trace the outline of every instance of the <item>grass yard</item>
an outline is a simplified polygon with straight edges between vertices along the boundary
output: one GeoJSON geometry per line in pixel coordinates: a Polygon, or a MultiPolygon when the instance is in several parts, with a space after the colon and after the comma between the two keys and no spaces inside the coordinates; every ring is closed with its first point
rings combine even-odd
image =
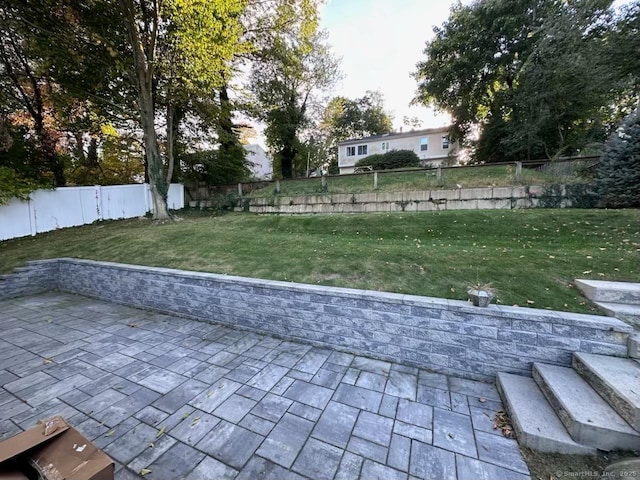
{"type": "MultiPolygon", "coordinates": [[[[523,168],[522,181],[515,183],[515,165],[503,165],[476,167],[457,167],[442,170],[442,180],[437,180],[435,170],[421,170],[397,172],[389,171],[378,171],[378,189],[373,189],[373,174],[351,175],[327,177],[327,194],[354,193],[363,193],[377,191],[391,192],[457,188],[458,185],[464,188],[489,186],[534,185],[541,185],[553,183],[590,183],[591,180],[581,175],[582,162],[566,162],[546,166],[544,170],[523,168]]],[[[281,181],[281,195],[301,195],[322,193],[321,179],[317,177],[308,179],[298,179],[281,181]]],[[[275,185],[272,184],[264,188],[249,193],[253,197],[267,197],[275,195],[275,185]]]]}
{"type": "Polygon", "coordinates": [[[466,299],[466,284],[470,282],[492,283],[498,290],[498,301],[503,304],[586,312],[593,311],[571,283],[575,277],[616,280],[640,281],[640,210],[547,210],[457,211],[401,214],[377,214],[322,216],[259,216],[244,214],[213,215],[199,212],[184,213],[182,221],[159,225],[145,219],[107,222],[42,234],[35,237],[0,242],[0,272],[6,273],[28,260],[57,257],[73,257],[176,268],[297,282],[339,286],[459,299],[466,299]]]}
{"type": "Polygon", "coordinates": [[[73,257],[194,270],[306,283],[339,286],[460,299],[466,299],[466,282],[492,283],[498,290],[498,301],[503,304],[586,312],[594,311],[571,284],[575,277],[635,281],[640,281],[640,210],[537,210],[454,211],[401,214],[377,214],[322,216],[258,216],[247,214],[230,214],[219,216],[197,212],[183,213],[183,221],[157,224],[145,219],[108,222],[42,234],[35,237],[0,242],[0,272],[5,273],[31,259],[73,257]]]}

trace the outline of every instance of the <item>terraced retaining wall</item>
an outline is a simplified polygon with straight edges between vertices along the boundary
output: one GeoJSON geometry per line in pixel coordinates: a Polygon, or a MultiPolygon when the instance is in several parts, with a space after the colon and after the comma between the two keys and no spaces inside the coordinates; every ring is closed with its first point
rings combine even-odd
{"type": "Polygon", "coordinates": [[[462,301],[246,278],[195,272],[73,259],[56,259],[32,262],[12,275],[5,275],[0,283],[0,299],[55,289],[124,304],[257,331],[335,349],[428,368],[435,371],[474,379],[493,380],[497,372],[510,372],[531,375],[532,363],[536,361],[569,366],[573,351],[627,356],[627,340],[633,328],[614,318],[526,308],[495,306],[480,309],[462,301]]]}
{"type": "MultiPolygon", "coordinates": [[[[548,208],[591,207],[595,205],[596,197],[590,185],[563,185],[494,187],[471,188],[402,192],[392,192],[287,196],[244,198],[234,210],[258,213],[307,214],[314,213],[342,213],[439,211],[446,210],[475,209],[515,209],[544,207],[548,208]]],[[[208,206],[206,202],[190,202],[191,207],[208,206]]]]}

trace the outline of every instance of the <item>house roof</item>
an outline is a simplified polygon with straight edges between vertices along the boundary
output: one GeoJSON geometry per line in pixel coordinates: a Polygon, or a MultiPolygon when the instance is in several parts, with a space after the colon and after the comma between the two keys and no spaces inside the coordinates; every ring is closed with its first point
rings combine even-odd
{"type": "Polygon", "coordinates": [[[392,139],[426,135],[436,133],[448,133],[450,126],[441,127],[417,130],[413,130],[405,132],[395,132],[360,138],[349,139],[338,143],[339,146],[344,145],[367,142],[389,138],[392,139]]]}

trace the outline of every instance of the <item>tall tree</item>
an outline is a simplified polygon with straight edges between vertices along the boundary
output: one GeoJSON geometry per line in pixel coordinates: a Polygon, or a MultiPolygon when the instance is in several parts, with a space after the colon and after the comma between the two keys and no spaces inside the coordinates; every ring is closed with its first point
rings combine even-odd
{"type": "Polygon", "coordinates": [[[317,6],[314,0],[303,0],[289,4],[283,3],[281,7],[290,9],[296,7],[291,14],[282,16],[289,19],[288,28],[267,38],[264,45],[259,45],[251,75],[251,89],[255,96],[256,107],[255,114],[267,124],[265,132],[268,146],[275,152],[274,165],[280,165],[280,173],[283,178],[291,178],[294,174],[294,162],[300,151],[300,134],[309,120],[309,114],[314,105],[315,95],[329,87],[339,76],[338,60],[331,54],[326,41],[326,34],[318,30],[318,17],[317,6]]]}
{"type": "Polygon", "coordinates": [[[24,22],[19,6],[8,2],[0,8],[0,89],[14,107],[25,112],[35,136],[37,146],[36,155],[42,156],[41,163],[52,173],[56,186],[64,186],[66,181],[62,159],[59,154],[57,146],[59,135],[47,120],[50,114],[52,86],[41,68],[48,66],[34,61],[38,55],[36,39],[41,35],[38,29],[24,22]]]}
{"type": "Polygon", "coordinates": [[[611,116],[611,108],[619,95],[617,79],[612,76],[613,69],[607,66],[605,48],[612,25],[611,0],[486,0],[453,7],[448,21],[440,28],[435,29],[435,38],[427,44],[425,51],[426,59],[417,65],[418,94],[414,102],[432,105],[450,112],[454,120],[453,137],[464,141],[472,126],[480,125],[480,136],[475,146],[475,161],[509,161],[554,156],[578,152],[594,142],[602,141],[611,116]]]}
{"type": "Polygon", "coordinates": [[[344,97],[335,97],[330,100],[323,112],[320,123],[319,128],[326,153],[330,171],[335,172],[337,168],[337,144],[347,139],[382,134],[391,132],[393,127],[391,115],[384,109],[384,96],[378,91],[367,91],[363,97],[352,99],[344,97]]]}
{"type": "Polygon", "coordinates": [[[242,33],[240,17],[247,3],[243,0],[218,0],[210,2],[194,2],[187,0],[118,0],[119,9],[127,29],[132,52],[134,80],[137,92],[137,99],[154,208],[154,218],[161,219],[169,217],[166,200],[172,170],[172,142],[174,114],[174,99],[180,92],[208,91],[223,84],[229,69],[228,62],[238,50],[242,33]],[[160,147],[159,135],[155,124],[159,95],[158,86],[161,81],[165,82],[167,114],[167,131],[170,138],[168,159],[165,166],[160,147]],[[161,66],[162,59],[158,54],[161,44],[170,60],[163,70],[161,66]]]}

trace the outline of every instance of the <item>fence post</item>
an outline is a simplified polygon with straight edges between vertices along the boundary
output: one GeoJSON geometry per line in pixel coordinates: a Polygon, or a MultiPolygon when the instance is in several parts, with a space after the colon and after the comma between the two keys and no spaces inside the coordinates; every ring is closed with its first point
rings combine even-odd
{"type": "Polygon", "coordinates": [[[324,192],[328,191],[327,190],[327,180],[325,175],[322,175],[321,178],[321,190],[324,192]]]}
{"type": "Polygon", "coordinates": [[[443,183],[442,174],[442,170],[441,166],[438,166],[436,170],[436,182],[438,186],[442,185],[443,183]]]}
{"type": "Polygon", "coordinates": [[[516,182],[520,182],[522,179],[522,162],[518,161],[517,163],[516,161],[515,178],[516,182]]]}
{"type": "Polygon", "coordinates": [[[377,189],[378,187],[378,172],[374,172],[373,177],[374,189],[377,189]]]}
{"type": "Polygon", "coordinates": [[[281,191],[280,180],[277,179],[275,185],[275,190],[278,195],[281,191]]]}
{"type": "MultiPolygon", "coordinates": [[[[104,213],[103,214],[102,197],[102,191],[100,185],[94,185],[95,197],[95,204],[97,220],[102,222],[104,213]]],[[[143,186],[145,193],[144,197],[145,203],[145,213],[148,212],[148,201],[146,191],[146,186],[143,186]]]]}
{"type": "Polygon", "coordinates": [[[238,196],[241,197],[243,196],[242,183],[238,183],[238,196]]]}

